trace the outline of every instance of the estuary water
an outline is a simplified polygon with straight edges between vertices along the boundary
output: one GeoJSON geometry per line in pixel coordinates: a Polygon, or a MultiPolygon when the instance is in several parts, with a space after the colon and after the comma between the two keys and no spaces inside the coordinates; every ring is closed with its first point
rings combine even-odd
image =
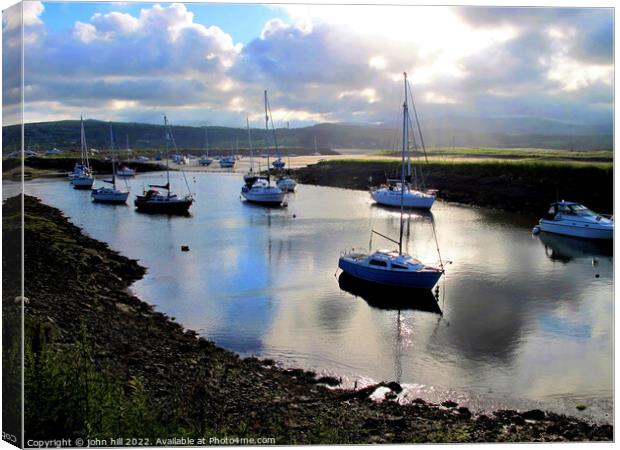
{"type": "MultiPolygon", "coordinates": [[[[241,174],[191,173],[187,179],[196,199],[189,218],[137,214],[132,205],[112,206],[91,203],[89,191],[74,191],[66,179],[40,179],[26,182],[25,191],[62,210],[77,226],[129,257],[137,259],[148,269],[146,276],[131,287],[134,293],[189,328],[234,352],[273,359],[286,366],[319,369],[343,377],[348,384],[395,380],[406,385],[411,396],[437,400],[452,398],[475,409],[540,407],[611,422],[613,409],[613,260],[611,248],[543,233],[534,237],[530,230],[539,218],[436,201],[431,214],[411,213],[406,216],[406,250],[429,264],[438,260],[433,225],[444,261],[449,261],[434,304],[442,314],[418,306],[415,299],[398,309],[383,305],[390,298],[372,297],[334,276],[341,250],[368,247],[371,229],[397,238],[400,213],[373,205],[367,192],[302,185],[288,199],[287,208],[265,208],[240,201],[241,174]],[[588,407],[583,413],[574,409],[579,403],[588,407]],[[181,245],[189,245],[190,252],[181,252],[181,245]]],[[[133,199],[147,183],[164,184],[165,173],[142,174],[129,181],[133,199]]],[[[187,192],[180,172],[171,174],[173,190],[187,192]]],[[[391,248],[394,244],[375,236],[372,248],[391,248]]],[[[4,182],[3,197],[14,194],[18,185],[4,182]]]]}

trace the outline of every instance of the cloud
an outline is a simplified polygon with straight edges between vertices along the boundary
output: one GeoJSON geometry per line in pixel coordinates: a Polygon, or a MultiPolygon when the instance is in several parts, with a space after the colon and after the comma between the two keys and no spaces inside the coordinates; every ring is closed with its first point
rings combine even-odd
{"type": "MultiPolygon", "coordinates": [[[[402,99],[402,73],[407,71],[413,86],[419,113],[426,118],[452,114],[499,115],[529,115],[565,120],[611,117],[613,97],[613,14],[610,9],[554,8],[433,7],[358,5],[284,5],[272,7],[277,17],[265,22],[260,33],[244,46],[235,42],[232,35],[217,24],[199,23],[185,4],[146,5],[136,14],[118,11],[96,14],[73,23],[69,34],[65,31],[49,32],[42,20],[44,8],[40,2],[30,2],[30,10],[24,12],[24,23],[31,37],[26,43],[27,121],[50,115],[49,107],[57,108],[60,114],[78,115],[82,111],[95,111],[99,118],[158,119],[164,109],[179,120],[202,120],[229,125],[241,124],[246,115],[260,120],[263,90],[267,88],[276,120],[290,121],[293,126],[321,121],[394,122],[402,99]]],[[[5,38],[19,28],[14,18],[6,17],[2,25],[5,38]]],[[[18,97],[10,83],[2,90],[10,101],[18,97]]]]}

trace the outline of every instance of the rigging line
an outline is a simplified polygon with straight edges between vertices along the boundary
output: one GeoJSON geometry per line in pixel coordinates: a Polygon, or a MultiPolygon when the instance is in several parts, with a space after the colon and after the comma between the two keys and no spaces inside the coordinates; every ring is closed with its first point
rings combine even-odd
{"type": "Polygon", "coordinates": [[[445,274],[444,266],[439,247],[436,231],[435,227],[434,220],[435,219],[431,218],[431,224],[433,232],[434,239],[436,247],[442,272],[445,274]]]}
{"type": "MultiPolygon", "coordinates": [[[[175,150],[175,154],[179,154],[177,146],[172,131],[171,127],[168,123],[169,133],[175,150]]],[[[181,170],[187,189],[191,197],[193,195],[184,170],[182,168],[181,170]]]]}
{"type": "Polygon", "coordinates": [[[409,86],[409,92],[411,99],[411,101],[417,126],[420,137],[422,147],[425,157],[426,162],[428,163],[428,159],[425,147],[423,136],[421,131],[421,127],[414,100],[413,93],[411,86],[409,86]]]}

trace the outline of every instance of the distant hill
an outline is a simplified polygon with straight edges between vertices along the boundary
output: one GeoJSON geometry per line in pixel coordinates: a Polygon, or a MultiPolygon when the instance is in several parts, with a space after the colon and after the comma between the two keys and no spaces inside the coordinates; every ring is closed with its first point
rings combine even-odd
{"type": "MultiPolygon", "coordinates": [[[[607,150],[613,148],[613,128],[606,126],[577,125],[541,119],[519,118],[478,119],[443,117],[422,123],[426,146],[457,147],[538,148],[587,150],[607,150]]],[[[303,128],[279,128],[276,133],[279,146],[313,148],[315,144],[320,149],[356,148],[374,150],[391,150],[398,132],[396,127],[337,123],[326,123],[303,128]]],[[[62,149],[79,149],[80,126],[78,120],[31,123],[25,125],[26,148],[43,150],[55,147],[62,149]]],[[[165,136],[162,125],[114,122],[113,126],[117,147],[124,148],[128,145],[131,149],[162,149],[165,145],[165,136]]],[[[238,140],[240,148],[247,148],[247,129],[210,126],[206,128],[211,148],[215,151],[233,147],[238,140]]],[[[185,150],[202,151],[205,147],[205,127],[181,126],[171,126],[178,148],[185,150]]],[[[109,149],[108,121],[86,120],[85,125],[88,146],[92,148],[109,149]]],[[[3,153],[9,153],[19,147],[20,126],[14,125],[3,127],[3,153]]],[[[251,129],[253,145],[258,149],[265,146],[267,137],[265,129],[251,129]]]]}

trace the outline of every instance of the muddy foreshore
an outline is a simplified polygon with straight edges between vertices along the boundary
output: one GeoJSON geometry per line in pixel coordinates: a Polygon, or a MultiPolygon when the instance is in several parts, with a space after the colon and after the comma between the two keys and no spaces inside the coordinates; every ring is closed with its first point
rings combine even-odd
{"type": "MultiPolygon", "coordinates": [[[[105,244],[85,235],[56,209],[43,204],[36,198],[25,196],[25,319],[43,323],[48,337],[58,346],[70,345],[88,336],[91,358],[98,370],[109,372],[124,386],[134,386],[137,379],[143,384],[150,411],[158,411],[156,419],[160,424],[179,423],[179,436],[248,436],[254,438],[274,438],[276,444],[445,442],[560,441],[613,440],[613,426],[592,424],[570,417],[536,410],[524,412],[506,410],[487,415],[473,415],[468,409],[450,402],[438,406],[420,400],[402,406],[393,400],[401,387],[395,383],[381,383],[390,388],[385,401],[377,403],[368,398],[378,385],[355,391],[337,389],[338,379],[318,378],[313,372],[278,368],[273,361],[240,357],[187,330],[128,291],[129,285],[144,275],[145,269],[136,262],[113,251],[105,244]]],[[[19,246],[19,197],[13,197],[4,202],[4,306],[19,294],[19,268],[6,257],[19,246]]],[[[26,419],[26,438],[42,438],[47,411],[35,411],[26,419]]],[[[80,429],[55,430],[58,436],[80,435],[80,429]]],[[[64,428],[76,422],[63,419],[64,428]]],[[[41,346],[36,338],[30,347],[41,346]]]]}
{"type": "MultiPolygon", "coordinates": [[[[523,161],[511,164],[494,161],[449,161],[445,163],[435,162],[421,165],[425,179],[425,187],[438,190],[437,197],[447,201],[528,213],[541,214],[546,212],[550,203],[562,199],[579,202],[598,212],[605,214],[613,214],[613,169],[587,165],[575,165],[559,163],[540,163],[523,161]]],[[[397,177],[398,163],[381,161],[345,161],[331,160],[294,170],[293,175],[300,183],[361,190],[384,183],[388,175],[392,178],[397,177]]]]}

